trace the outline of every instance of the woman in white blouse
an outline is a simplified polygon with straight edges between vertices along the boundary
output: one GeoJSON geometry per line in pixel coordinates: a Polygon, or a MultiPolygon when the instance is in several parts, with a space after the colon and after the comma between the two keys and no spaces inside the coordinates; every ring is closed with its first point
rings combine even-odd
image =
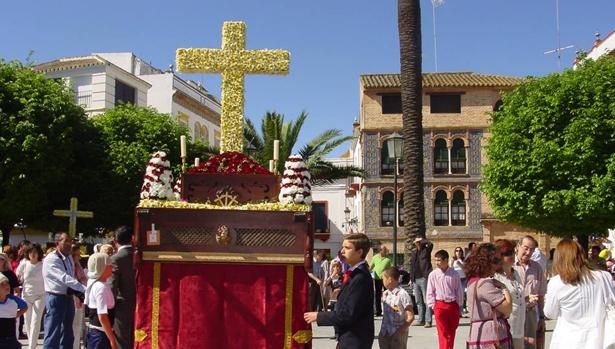
{"type": "Polygon", "coordinates": [[[555,275],[549,281],[545,300],[544,313],[546,317],[557,320],[549,349],[602,349],[604,345],[604,333],[606,313],[606,305],[613,301],[615,297],[610,275],[606,272],[589,269],[586,253],[581,246],[573,240],[566,239],[557,244],[552,267],[555,275]]]}
{"type": "Polygon", "coordinates": [[[526,304],[523,287],[519,273],[513,267],[515,260],[514,252],[515,244],[509,240],[500,239],[494,243],[501,255],[501,267],[493,277],[505,285],[511,295],[512,301],[512,311],[508,319],[514,349],[524,349],[524,331],[526,304]]]}
{"type": "Polygon", "coordinates": [[[43,276],[42,271],[42,264],[43,252],[41,246],[37,243],[33,243],[27,250],[25,255],[26,259],[21,262],[17,269],[17,276],[22,283],[23,291],[22,295],[28,306],[24,320],[25,329],[28,337],[28,348],[33,349],[37,348],[37,341],[39,337],[41,321],[45,306],[45,293],[43,276]]]}

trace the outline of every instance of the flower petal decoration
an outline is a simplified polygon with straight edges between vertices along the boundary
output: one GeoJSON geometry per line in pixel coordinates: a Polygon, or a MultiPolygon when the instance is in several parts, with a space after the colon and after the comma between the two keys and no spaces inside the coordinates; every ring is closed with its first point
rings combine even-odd
{"type": "Polygon", "coordinates": [[[246,26],[244,22],[224,22],[222,32],[222,49],[181,48],[176,51],[176,63],[178,71],[182,73],[220,73],[222,77],[222,84],[221,143],[220,147],[221,153],[229,151],[242,152],[243,144],[244,85],[245,74],[287,75],[289,70],[290,52],[278,49],[272,50],[246,50],[246,26]]]}

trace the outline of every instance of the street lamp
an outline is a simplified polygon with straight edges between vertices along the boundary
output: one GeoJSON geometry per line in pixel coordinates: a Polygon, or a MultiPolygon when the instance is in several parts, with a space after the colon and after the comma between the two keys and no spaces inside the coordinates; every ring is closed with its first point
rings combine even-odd
{"type": "Polygon", "coordinates": [[[350,217],[351,211],[348,207],[345,207],[344,212],[343,210],[345,217],[345,224],[342,225],[343,228],[344,226],[348,229],[352,230],[352,225],[357,224],[357,218],[352,218],[350,217]]]}
{"type": "Polygon", "coordinates": [[[28,226],[24,224],[24,222],[23,218],[20,218],[18,222],[14,224],[13,228],[14,227],[16,229],[20,229],[24,238],[24,240],[27,240],[25,232],[25,230],[27,227],[28,226]]]}
{"type": "Polygon", "coordinates": [[[399,159],[403,154],[403,139],[401,135],[395,132],[386,138],[386,143],[389,159],[395,160],[394,179],[394,211],[393,234],[393,252],[394,266],[397,267],[397,226],[398,222],[397,215],[398,217],[397,202],[397,179],[399,167],[399,159]]]}

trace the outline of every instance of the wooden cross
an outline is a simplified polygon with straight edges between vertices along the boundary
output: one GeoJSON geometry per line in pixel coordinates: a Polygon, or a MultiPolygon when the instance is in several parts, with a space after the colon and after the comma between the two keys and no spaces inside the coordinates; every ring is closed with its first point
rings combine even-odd
{"type": "Polygon", "coordinates": [[[78,199],[73,196],[70,200],[70,210],[54,210],[53,213],[54,216],[65,217],[69,217],[69,228],[68,232],[70,236],[74,237],[76,233],[76,228],[77,218],[93,218],[93,211],[78,211],[78,199]]]}
{"type": "Polygon", "coordinates": [[[193,48],[177,49],[176,62],[178,71],[184,73],[220,73],[222,77],[221,147],[221,153],[232,151],[242,152],[243,145],[244,82],[245,74],[256,74],[287,75],[289,68],[290,52],[282,50],[246,50],[246,26],[244,22],[224,22],[222,32],[222,49],[193,48]]]}

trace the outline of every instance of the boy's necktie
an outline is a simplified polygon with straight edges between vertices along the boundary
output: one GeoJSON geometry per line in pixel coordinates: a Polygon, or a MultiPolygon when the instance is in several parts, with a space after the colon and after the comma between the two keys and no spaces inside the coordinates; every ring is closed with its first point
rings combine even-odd
{"type": "Polygon", "coordinates": [[[342,284],[344,284],[350,279],[352,271],[350,270],[349,270],[345,272],[342,279],[342,284]]]}

